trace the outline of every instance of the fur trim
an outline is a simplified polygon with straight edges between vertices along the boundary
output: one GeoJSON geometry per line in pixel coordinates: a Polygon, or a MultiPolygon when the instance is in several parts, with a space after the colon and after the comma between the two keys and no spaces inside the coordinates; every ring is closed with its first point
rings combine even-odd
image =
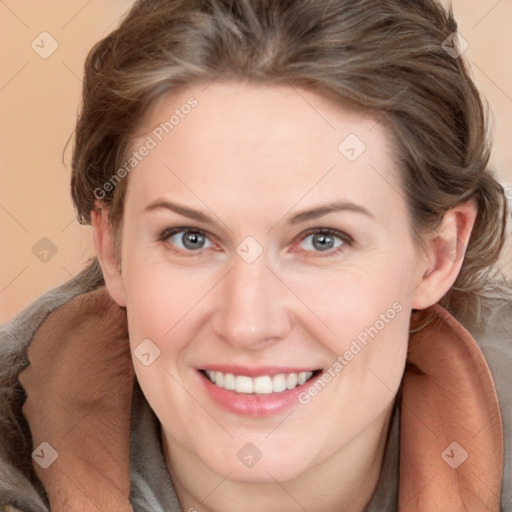
{"type": "Polygon", "coordinates": [[[18,375],[28,364],[27,349],[36,331],[51,312],[77,295],[91,291],[104,283],[99,262],[95,258],[84,270],[71,280],[49,291],[34,301],[8,323],[0,327],[0,409],[2,413],[0,417],[0,506],[9,504],[27,512],[48,512],[49,506],[46,493],[32,466],[32,439],[29,427],[21,409],[26,397],[24,390],[18,380],[18,375]]]}
{"type": "MultiPolygon", "coordinates": [[[[0,434],[0,507],[10,505],[22,512],[49,512],[49,505],[45,491],[32,466],[32,439],[28,425],[22,413],[22,406],[26,397],[23,389],[17,379],[19,374],[29,363],[26,351],[37,330],[50,313],[76,296],[93,290],[104,284],[99,262],[95,258],[92,263],[73,279],[39,297],[8,323],[0,327],[0,434]]],[[[501,296],[487,302],[486,321],[470,330],[482,349],[492,372],[502,409],[505,447],[504,486],[502,491],[501,502],[504,511],[512,512],[512,371],[512,303],[501,296]]],[[[459,318],[460,323],[469,327],[467,319],[459,318]]]]}

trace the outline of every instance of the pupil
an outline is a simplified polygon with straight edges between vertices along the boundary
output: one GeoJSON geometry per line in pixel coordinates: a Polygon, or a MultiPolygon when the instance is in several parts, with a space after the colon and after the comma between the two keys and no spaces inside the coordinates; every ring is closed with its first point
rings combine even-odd
{"type": "Polygon", "coordinates": [[[198,233],[192,232],[188,232],[183,235],[182,239],[184,246],[190,249],[197,249],[199,244],[204,241],[204,236],[198,233]]]}
{"type": "Polygon", "coordinates": [[[329,235],[321,233],[318,233],[314,235],[313,242],[316,248],[318,248],[321,250],[325,250],[331,248],[333,241],[333,237],[329,235]],[[316,246],[315,243],[319,243],[316,246]]]}

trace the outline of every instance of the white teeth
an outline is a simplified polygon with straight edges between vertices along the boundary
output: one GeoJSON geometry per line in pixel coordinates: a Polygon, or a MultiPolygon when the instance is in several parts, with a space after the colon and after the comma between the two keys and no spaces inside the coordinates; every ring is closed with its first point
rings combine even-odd
{"type": "Polygon", "coordinates": [[[207,376],[216,386],[239,393],[249,394],[253,393],[260,394],[265,394],[278,393],[283,391],[292,389],[299,385],[303,384],[312,377],[313,372],[305,372],[285,374],[279,374],[272,376],[267,375],[254,378],[241,375],[236,376],[229,373],[225,374],[219,371],[214,371],[206,370],[207,376]]]}
{"type": "Polygon", "coordinates": [[[269,376],[262,376],[254,379],[253,392],[263,394],[268,394],[272,393],[272,378],[269,376]]]}
{"type": "Polygon", "coordinates": [[[224,376],[224,388],[228,390],[235,390],[235,377],[233,374],[227,373],[224,376]]]}
{"type": "Polygon", "coordinates": [[[273,392],[281,392],[287,389],[286,382],[286,378],[284,374],[278,374],[273,377],[272,382],[272,388],[273,392]]]}
{"type": "Polygon", "coordinates": [[[297,385],[297,374],[289,374],[286,379],[286,385],[287,389],[292,389],[296,387],[297,385]]]}
{"type": "Polygon", "coordinates": [[[300,372],[298,376],[298,384],[300,385],[304,384],[309,377],[308,376],[307,372],[300,372]]]}
{"type": "MultiPolygon", "coordinates": [[[[235,379],[235,391],[239,392],[240,393],[253,393],[253,379],[247,376],[236,376],[235,379]]],[[[219,373],[218,371],[217,374],[219,373]]]]}

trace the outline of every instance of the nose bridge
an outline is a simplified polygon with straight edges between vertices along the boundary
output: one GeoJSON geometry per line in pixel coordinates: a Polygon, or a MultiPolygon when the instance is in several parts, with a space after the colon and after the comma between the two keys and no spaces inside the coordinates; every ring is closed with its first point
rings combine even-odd
{"type": "Polygon", "coordinates": [[[249,262],[239,255],[234,255],[232,268],[223,281],[222,287],[218,290],[220,294],[216,309],[216,332],[232,344],[247,348],[257,348],[261,342],[276,340],[286,335],[292,325],[285,307],[283,291],[279,289],[278,283],[276,278],[267,266],[268,263],[264,253],[254,261],[249,262]]]}

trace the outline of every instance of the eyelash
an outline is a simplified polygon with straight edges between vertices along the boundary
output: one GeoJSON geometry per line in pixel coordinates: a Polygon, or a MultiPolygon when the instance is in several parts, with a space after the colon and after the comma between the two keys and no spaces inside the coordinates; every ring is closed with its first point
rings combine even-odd
{"type": "MultiPolygon", "coordinates": [[[[324,234],[333,235],[342,241],[338,247],[324,251],[305,251],[308,252],[312,252],[321,257],[330,257],[338,255],[342,251],[346,250],[346,246],[350,246],[353,245],[354,241],[350,235],[338,230],[330,228],[312,228],[303,233],[299,241],[300,243],[309,236],[317,234],[324,234]]],[[[208,234],[204,231],[198,228],[183,226],[182,227],[168,228],[161,233],[158,239],[159,242],[167,242],[170,237],[178,233],[182,233],[191,232],[199,234],[210,240],[208,234]]],[[[166,245],[174,252],[179,254],[188,253],[192,254],[197,253],[201,253],[203,249],[198,249],[197,251],[189,250],[184,250],[176,248],[171,242],[166,245]]]]}

